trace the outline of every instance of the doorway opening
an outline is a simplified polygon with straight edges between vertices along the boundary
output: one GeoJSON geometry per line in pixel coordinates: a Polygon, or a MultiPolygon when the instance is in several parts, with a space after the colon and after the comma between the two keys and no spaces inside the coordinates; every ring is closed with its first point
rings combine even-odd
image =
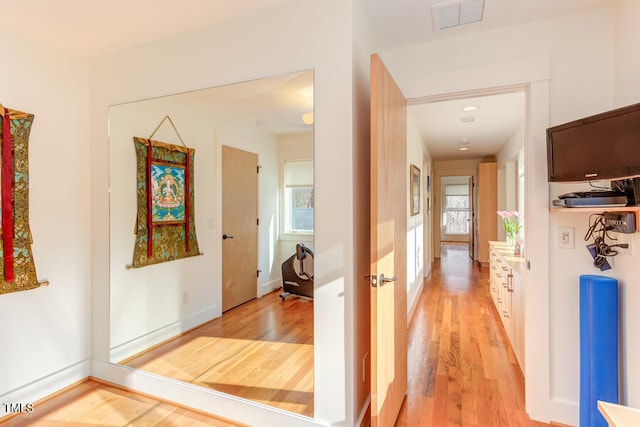
{"type": "MultiPolygon", "coordinates": [[[[480,260],[479,248],[488,248],[488,241],[504,240],[505,236],[496,213],[500,210],[517,211],[524,213],[525,190],[524,171],[524,147],[526,138],[528,90],[526,86],[510,86],[408,99],[408,115],[418,129],[424,142],[424,151],[428,153],[433,172],[434,206],[432,245],[435,258],[440,258],[440,242],[469,242],[469,254],[474,260],[486,264],[488,260],[480,260]],[[498,201],[480,217],[478,207],[480,203],[478,175],[479,164],[493,162],[497,165],[496,187],[491,189],[498,201]],[[460,205],[446,206],[453,201],[464,203],[460,194],[445,194],[454,192],[463,193],[469,188],[468,214],[460,205]],[[487,223],[495,230],[480,239],[480,230],[487,231],[487,223]],[[460,226],[460,220],[468,220],[468,226],[460,226]]],[[[524,241],[524,229],[520,235],[524,241]]]]}
{"type": "Polygon", "coordinates": [[[448,242],[467,243],[470,248],[471,246],[473,227],[471,220],[473,213],[473,206],[472,202],[473,198],[472,176],[445,176],[441,178],[440,224],[441,222],[440,235],[440,239],[442,243],[448,242]]]}

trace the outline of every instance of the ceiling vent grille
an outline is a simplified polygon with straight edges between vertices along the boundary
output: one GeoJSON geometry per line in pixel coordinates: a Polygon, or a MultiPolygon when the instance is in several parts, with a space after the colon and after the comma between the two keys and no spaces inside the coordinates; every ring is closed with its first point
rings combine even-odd
{"type": "Polygon", "coordinates": [[[485,0],[463,0],[461,1],[455,1],[436,4],[432,6],[432,14],[434,33],[448,28],[457,27],[463,25],[483,20],[485,0]]]}

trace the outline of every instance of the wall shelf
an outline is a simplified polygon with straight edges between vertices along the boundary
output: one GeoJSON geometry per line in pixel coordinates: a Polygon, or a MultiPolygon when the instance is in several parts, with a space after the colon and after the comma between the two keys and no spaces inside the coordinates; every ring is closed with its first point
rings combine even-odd
{"type": "Polygon", "coordinates": [[[636,232],[640,231],[640,205],[634,206],[610,207],[599,206],[583,207],[551,207],[549,212],[572,213],[592,213],[615,212],[631,212],[635,214],[635,223],[636,232]]]}

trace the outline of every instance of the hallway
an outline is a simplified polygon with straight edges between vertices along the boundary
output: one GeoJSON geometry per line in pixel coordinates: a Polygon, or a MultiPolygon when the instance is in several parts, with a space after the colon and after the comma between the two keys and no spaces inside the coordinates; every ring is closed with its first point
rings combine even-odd
{"type": "Polygon", "coordinates": [[[548,424],[531,421],[524,409],[524,379],[492,302],[487,283],[489,268],[480,268],[469,258],[467,244],[446,243],[442,247],[441,257],[434,262],[431,276],[425,282],[425,287],[410,321],[408,367],[409,376],[408,393],[396,424],[397,427],[432,426],[498,427],[519,426],[544,426],[548,424]]]}

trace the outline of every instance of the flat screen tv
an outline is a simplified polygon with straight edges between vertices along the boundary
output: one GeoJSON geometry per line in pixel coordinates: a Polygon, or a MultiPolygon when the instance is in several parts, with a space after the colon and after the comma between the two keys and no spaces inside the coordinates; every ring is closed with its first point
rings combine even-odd
{"type": "Polygon", "coordinates": [[[640,103],[584,118],[547,129],[547,148],[548,182],[566,182],[625,178],[640,175],[640,103]]]}

